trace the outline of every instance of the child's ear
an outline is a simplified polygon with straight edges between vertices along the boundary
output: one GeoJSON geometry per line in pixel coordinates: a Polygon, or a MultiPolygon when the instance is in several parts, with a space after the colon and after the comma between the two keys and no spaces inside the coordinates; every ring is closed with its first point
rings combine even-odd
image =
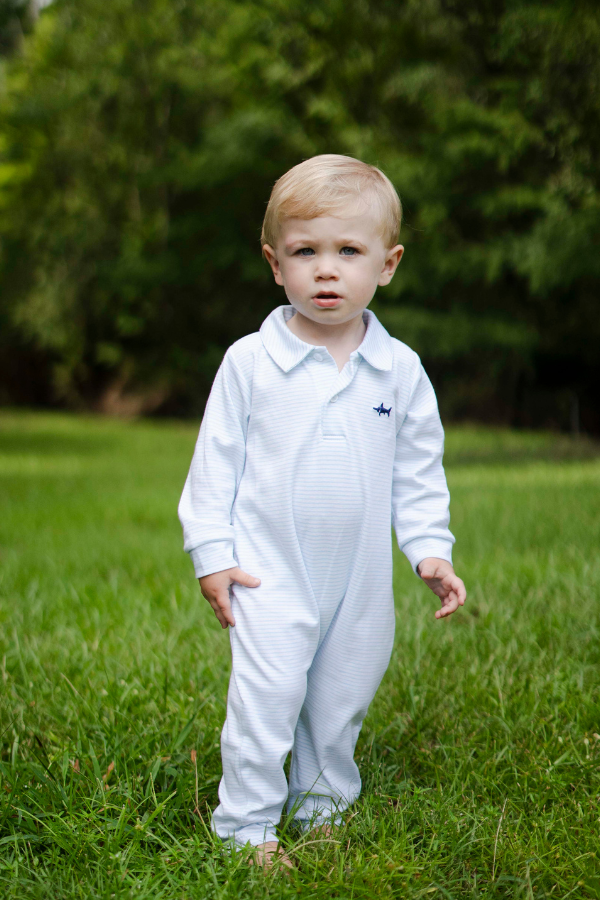
{"type": "Polygon", "coordinates": [[[404,252],[404,247],[401,245],[397,245],[387,251],[384,263],[378,283],[381,287],[389,284],[402,257],[404,252]]]}
{"type": "Polygon", "coordinates": [[[263,255],[269,264],[272,270],[276,283],[283,286],[283,280],[280,267],[274,250],[269,244],[264,244],[262,249],[263,255]]]}

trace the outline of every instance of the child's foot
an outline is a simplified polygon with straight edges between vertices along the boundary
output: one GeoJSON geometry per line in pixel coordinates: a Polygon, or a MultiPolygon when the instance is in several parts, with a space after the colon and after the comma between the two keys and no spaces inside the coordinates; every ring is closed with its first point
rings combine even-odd
{"type": "Polygon", "coordinates": [[[294,865],[288,856],[282,849],[280,845],[277,841],[269,841],[256,846],[254,853],[250,860],[252,864],[256,864],[266,869],[272,868],[276,863],[289,869],[293,869],[294,865]]]}

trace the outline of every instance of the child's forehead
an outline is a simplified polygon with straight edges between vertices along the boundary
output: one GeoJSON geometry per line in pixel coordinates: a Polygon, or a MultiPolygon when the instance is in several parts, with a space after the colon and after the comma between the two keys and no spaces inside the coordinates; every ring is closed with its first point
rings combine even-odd
{"type": "Polygon", "coordinates": [[[363,205],[359,207],[353,204],[344,209],[309,218],[284,218],[280,224],[280,237],[286,243],[307,238],[324,240],[330,238],[338,240],[349,239],[355,239],[366,241],[382,240],[382,226],[380,214],[371,207],[363,205]]]}

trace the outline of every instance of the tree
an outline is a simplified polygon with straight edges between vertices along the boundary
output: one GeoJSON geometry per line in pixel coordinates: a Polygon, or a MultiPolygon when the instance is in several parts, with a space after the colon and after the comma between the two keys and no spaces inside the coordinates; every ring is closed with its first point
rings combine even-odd
{"type": "Polygon", "coordinates": [[[11,62],[0,127],[3,142],[0,197],[1,278],[7,312],[16,329],[52,362],[56,396],[87,405],[143,386],[148,401],[172,412],[199,412],[222,351],[233,340],[253,329],[280,299],[261,260],[258,242],[261,218],[273,181],[291,165],[317,152],[344,152],[381,165],[398,187],[404,202],[406,254],[393,285],[376,300],[382,319],[398,337],[416,345],[433,375],[445,412],[526,421],[540,405],[540,389],[551,399],[555,423],[558,391],[579,393],[589,428],[594,425],[597,324],[591,313],[597,281],[599,14],[592,5],[561,0],[546,4],[500,0],[405,1],[329,0],[309,9],[285,0],[177,0],[111,0],[57,0],[42,15],[22,54],[11,62]]]}

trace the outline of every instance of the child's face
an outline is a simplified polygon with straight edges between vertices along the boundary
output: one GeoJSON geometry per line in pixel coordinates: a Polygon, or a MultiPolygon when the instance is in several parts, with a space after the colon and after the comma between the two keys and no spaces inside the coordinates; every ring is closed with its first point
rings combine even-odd
{"type": "Polygon", "coordinates": [[[361,314],[371,300],[378,285],[383,286],[390,282],[403,253],[402,245],[387,249],[381,236],[376,210],[358,208],[353,204],[339,216],[324,216],[306,220],[294,218],[283,221],[275,249],[265,244],[264,251],[273,271],[276,282],[284,287],[290,304],[305,317],[319,324],[332,325],[344,323],[361,314]]]}

